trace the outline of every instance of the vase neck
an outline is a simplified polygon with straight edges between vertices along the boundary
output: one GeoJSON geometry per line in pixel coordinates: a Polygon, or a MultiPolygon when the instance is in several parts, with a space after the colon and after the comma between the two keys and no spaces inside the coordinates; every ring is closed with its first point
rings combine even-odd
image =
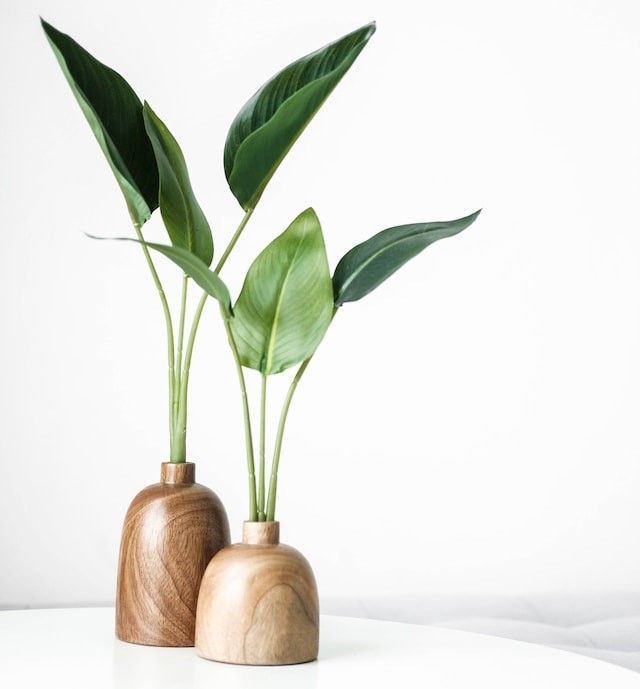
{"type": "Polygon", "coordinates": [[[161,483],[172,484],[191,484],[195,483],[195,464],[190,462],[173,463],[164,461],[161,465],[161,483]]]}
{"type": "Polygon", "coordinates": [[[264,522],[246,521],[243,524],[243,536],[242,540],[244,544],[263,545],[275,545],[279,544],[279,521],[264,522]]]}

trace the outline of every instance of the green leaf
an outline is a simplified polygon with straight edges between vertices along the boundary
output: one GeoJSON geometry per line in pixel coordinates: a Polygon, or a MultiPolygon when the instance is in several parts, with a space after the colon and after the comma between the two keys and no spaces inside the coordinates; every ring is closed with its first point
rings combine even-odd
{"type": "Polygon", "coordinates": [[[453,236],[471,225],[481,212],[477,212],[461,219],[444,222],[420,223],[398,226],[383,230],[350,250],[339,262],[334,273],[333,282],[335,305],[340,306],[346,302],[359,300],[377,287],[408,261],[437,240],[453,236]]]}
{"type": "Polygon", "coordinates": [[[211,296],[219,301],[227,315],[231,316],[231,299],[228,289],[223,281],[201,259],[184,248],[146,242],[147,246],[163,254],[174,262],[206,292],[211,296]]]}
{"type": "Polygon", "coordinates": [[[213,256],[213,242],[210,227],[193,193],[184,157],[177,142],[166,126],[145,101],[143,112],[145,128],[154,149],[160,179],[159,200],[161,214],[172,244],[187,250],[199,257],[207,266],[211,264],[213,256]]]}
{"type": "Polygon", "coordinates": [[[310,356],[315,350],[325,334],[332,317],[333,305],[331,281],[324,242],[319,221],[313,209],[307,209],[296,218],[286,230],[263,250],[250,267],[241,292],[235,305],[232,326],[242,364],[266,374],[278,373],[310,356]]]}
{"type": "Polygon", "coordinates": [[[226,315],[231,317],[231,299],[228,289],[223,281],[199,258],[184,248],[143,241],[137,239],[124,237],[108,238],[86,234],[90,238],[98,240],[131,241],[146,246],[166,256],[176,264],[206,292],[220,302],[226,315]]]}
{"type": "Polygon", "coordinates": [[[316,51],[289,65],[260,88],[241,109],[231,125],[225,145],[224,156],[225,173],[232,192],[245,210],[254,208],[271,177],[301,133],[350,67],[375,31],[375,23],[371,23],[316,51]]]}
{"type": "Polygon", "coordinates": [[[158,174],[152,146],[145,132],[141,102],[127,82],[116,72],[95,59],[69,36],[60,32],[42,19],[42,26],[63,72],[109,164],[124,195],[133,222],[141,226],[158,206],[158,174]]]}

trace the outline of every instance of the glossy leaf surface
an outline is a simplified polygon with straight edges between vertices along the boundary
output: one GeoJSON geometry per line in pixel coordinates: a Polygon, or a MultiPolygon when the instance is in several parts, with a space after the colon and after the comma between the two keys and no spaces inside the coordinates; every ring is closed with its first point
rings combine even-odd
{"type": "Polygon", "coordinates": [[[144,108],[144,124],[155,153],[159,175],[159,201],[160,211],[166,228],[173,245],[187,250],[199,257],[208,267],[213,259],[213,242],[210,227],[193,193],[185,160],[179,145],[169,130],[146,102],[144,108]]]}
{"type": "Polygon", "coordinates": [[[296,218],[287,229],[261,252],[249,269],[242,290],[234,308],[233,332],[243,365],[268,374],[277,373],[305,359],[313,353],[325,334],[332,317],[333,305],[331,280],[324,242],[319,221],[313,209],[307,209],[296,218]]]}
{"type": "Polygon", "coordinates": [[[291,147],[326,99],[353,63],[375,31],[375,24],[371,23],[304,57],[289,65],[260,88],[243,107],[232,123],[225,145],[224,156],[225,173],[232,192],[245,210],[254,208],[268,182],[291,147]]]}
{"type": "Polygon", "coordinates": [[[380,232],[350,250],[339,262],[333,276],[334,297],[336,306],[341,306],[344,302],[357,301],[377,287],[408,261],[436,241],[453,236],[471,225],[479,215],[480,210],[473,214],[453,221],[409,224],[390,228],[380,232]]]}
{"type": "Polygon", "coordinates": [[[70,37],[42,20],[42,26],[63,72],[109,164],[124,195],[132,220],[140,226],[149,218],[154,209],[158,207],[158,174],[152,146],[146,134],[143,119],[142,104],[129,84],[115,71],[98,61],[70,37]]]}

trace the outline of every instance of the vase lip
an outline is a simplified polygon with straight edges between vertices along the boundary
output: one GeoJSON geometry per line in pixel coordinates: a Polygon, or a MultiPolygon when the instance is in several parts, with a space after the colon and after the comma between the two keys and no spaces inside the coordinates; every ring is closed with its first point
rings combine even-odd
{"type": "Polygon", "coordinates": [[[279,545],[280,525],[279,521],[243,521],[242,541],[244,544],[257,545],[279,545]]]}
{"type": "Polygon", "coordinates": [[[163,462],[161,465],[161,475],[160,479],[161,483],[172,484],[191,484],[195,483],[195,463],[189,462],[171,463],[173,462],[163,462]]]}

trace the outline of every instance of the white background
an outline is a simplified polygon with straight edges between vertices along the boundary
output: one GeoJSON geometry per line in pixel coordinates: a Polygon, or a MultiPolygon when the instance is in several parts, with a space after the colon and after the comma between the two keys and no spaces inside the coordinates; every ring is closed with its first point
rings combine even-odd
{"type": "MultiPolygon", "coordinates": [[[[355,243],[393,224],[454,218],[485,208],[478,222],[458,237],[435,244],[366,300],[345,306],[326,337],[294,400],[282,459],[279,510],[284,540],[308,555],[324,595],[407,592],[477,594],[622,590],[637,588],[640,575],[640,433],[640,291],[638,205],[640,182],[640,6],[633,0],[358,2],[172,2],[1,1],[0,30],[0,203],[2,208],[0,382],[0,606],[101,602],[113,600],[120,525],[128,503],[141,487],[156,480],[167,454],[164,326],[160,307],[141,256],[134,246],[92,242],[81,234],[123,235],[131,232],[121,194],[39,29],[39,13],[123,74],[171,128],[186,154],[195,191],[211,222],[219,252],[242,216],[222,174],[222,151],[229,122],[254,89],[288,62],[375,18],[379,31],[273,178],[224,275],[236,294],[252,257],[306,207],[313,204],[323,224],[332,265],[355,243]]],[[[216,309],[207,308],[192,370],[189,457],[197,462],[199,480],[214,488],[227,505],[235,539],[247,508],[239,395],[216,309]]],[[[158,260],[175,304],[180,280],[173,266],[158,260]]],[[[164,239],[158,213],[147,227],[148,238],[164,239]]],[[[284,373],[270,398],[283,395],[284,373]]]]}

